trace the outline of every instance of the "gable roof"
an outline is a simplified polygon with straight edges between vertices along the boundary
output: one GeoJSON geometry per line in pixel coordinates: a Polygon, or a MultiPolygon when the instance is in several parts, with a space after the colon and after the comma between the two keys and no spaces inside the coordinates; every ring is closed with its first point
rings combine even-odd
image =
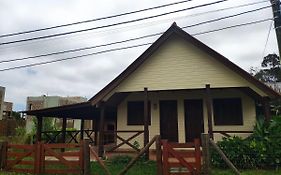
{"type": "Polygon", "coordinates": [[[131,64],[120,74],[106,86],[94,96],[89,100],[93,105],[98,103],[100,101],[113,90],[124,80],[131,74],[146,60],[169,38],[173,35],[177,35],[202,50],[222,64],[230,69],[263,91],[272,98],[280,97],[280,94],[275,91],[263,83],[252,76],[247,72],[233,63],[225,57],[195,38],[190,35],[183,30],[174,23],[173,23],[169,29],[161,36],[142,54],[131,64]]]}

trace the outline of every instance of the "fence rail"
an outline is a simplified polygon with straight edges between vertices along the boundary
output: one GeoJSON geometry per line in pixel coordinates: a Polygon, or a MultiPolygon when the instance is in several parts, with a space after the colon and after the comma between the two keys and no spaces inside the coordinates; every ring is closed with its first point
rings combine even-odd
{"type": "Polygon", "coordinates": [[[83,152],[84,140],[80,144],[45,144],[41,142],[31,145],[24,145],[8,144],[5,142],[1,144],[2,149],[1,164],[1,168],[7,171],[23,173],[40,174],[44,173],[51,174],[81,174],[83,171],[83,167],[84,161],[83,156],[83,152]]]}

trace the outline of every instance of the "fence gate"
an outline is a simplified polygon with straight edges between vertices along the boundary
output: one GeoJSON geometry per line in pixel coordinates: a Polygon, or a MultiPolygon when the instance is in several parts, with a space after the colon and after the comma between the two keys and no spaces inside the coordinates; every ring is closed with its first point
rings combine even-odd
{"type": "Polygon", "coordinates": [[[29,145],[22,145],[6,144],[4,149],[2,144],[2,160],[2,166],[5,171],[17,172],[21,173],[42,174],[83,174],[83,147],[84,141],[79,144],[44,144],[40,142],[35,143],[37,144],[29,145]]]}
{"type": "Polygon", "coordinates": [[[194,142],[184,143],[171,143],[166,140],[162,140],[161,142],[163,147],[163,174],[166,175],[196,175],[200,174],[201,164],[201,159],[200,140],[195,138],[194,142]]]}

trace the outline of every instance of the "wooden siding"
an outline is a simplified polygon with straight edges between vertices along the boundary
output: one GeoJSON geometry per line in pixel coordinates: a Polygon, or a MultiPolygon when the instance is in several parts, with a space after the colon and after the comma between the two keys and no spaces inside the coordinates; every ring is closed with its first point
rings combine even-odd
{"type": "Polygon", "coordinates": [[[211,88],[218,87],[244,87],[248,86],[262,96],[265,96],[265,93],[239,75],[234,72],[198,48],[178,37],[171,38],[158,49],[155,53],[116,88],[107,97],[111,96],[115,92],[143,91],[143,87],[148,87],[148,90],[187,89],[204,88],[206,84],[210,84],[211,88]]]}
{"type": "MultiPolygon", "coordinates": [[[[185,134],[184,99],[203,99],[204,95],[204,91],[173,91],[168,92],[149,92],[149,99],[151,102],[151,126],[149,126],[150,132],[150,139],[155,135],[160,133],[160,123],[159,100],[177,100],[178,104],[178,128],[179,142],[185,142],[185,134]]],[[[243,125],[239,126],[213,126],[215,130],[242,130],[240,131],[247,130],[245,131],[252,130],[256,120],[255,108],[255,104],[254,100],[245,94],[238,90],[230,89],[226,89],[222,90],[212,90],[211,93],[212,98],[241,98],[242,102],[243,118],[243,125]]],[[[142,130],[144,126],[127,126],[127,101],[142,100],[144,98],[142,93],[132,93],[118,106],[117,119],[117,130],[142,130]]],[[[207,126],[207,111],[205,105],[205,101],[203,101],[204,125],[204,129],[206,133],[208,131],[207,126]]],[[[143,142],[143,137],[139,137],[133,141],[138,141],[142,146],[143,142]]],[[[130,133],[125,133],[121,135],[125,138],[130,136],[130,133]]],[[[216,141],[222,137],[216,133],[215,137],[216,141]]]]}

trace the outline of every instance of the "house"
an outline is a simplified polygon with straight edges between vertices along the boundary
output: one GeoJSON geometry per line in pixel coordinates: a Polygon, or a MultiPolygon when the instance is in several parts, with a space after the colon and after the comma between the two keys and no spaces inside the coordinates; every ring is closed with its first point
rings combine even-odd
{"type": "MultiPolygon", "coordinates": [[[[26,109],[29,110],[35,110],[47,108],[60,106],[72,104],[79,103],[87,101],[88,100],[84,97],[76,96],[63,97],[59,96],[51,96],[44,95],[40,96],[31,96],[27,97],[26,105],[26,109]]],[[[28,115],[27,117],[26,115],[26,128],[27,132],[30,132],[32,130],[33,124],[33,116],[28,115]]],[[[70,128],[80,129],[80,120],[68,120],[67,127],[70,128]]],[[[86,122],[86,124],[85,128],[90,128],[91,126],[91,122],[86,122]]],[[[53,121],[56,123],[60,123],[60,121],[53,121]]]]}
{"type": "Polygon", "coordinates": [[[13,103],[12,102],[8,102],[4,101],[3,106],[3,115],[2,119],[7,119],[12,118],[13,107],[13,103]]]}
{"type": "Polygon", "coordinates": [[[0,86],[0,120],[2,120],[3,116],[4,101],[5,93],[5,87],[0,86]]]}
{"type": "Polygon", "coordinates": [[[226,135],[235,133],[248,134],[252,131],[256,120],[255,102],[259,101],[263,102],[265,119],[270,120],[269,101],[271,99],[280,98],[280,94],[256,79],[223,56],[184,31],[174,23],[170,28],[141,55],[118,76],[87,102],[79,104],[43,110],[26,111],[26,112],[37,116],[40,122],[42,116],[57,116],[63,118],[76,114],[81,119],[91,119],[103,127],[98,127],[96,131],[100,134],[98,144],[102,150],[104,130],[107,130],[106,122],[111,121],[116,124],[113,127],[120,137],[129,137],[132,135],[127,131],[144,131],[144,140],[140,137],[130,140],[145,144],[155,135],[160,134],[162,138],[174,142],[187,142],[199,137],[201,133],[208,132],[212,136],[219,138],[222,134],[226,135]]]}

